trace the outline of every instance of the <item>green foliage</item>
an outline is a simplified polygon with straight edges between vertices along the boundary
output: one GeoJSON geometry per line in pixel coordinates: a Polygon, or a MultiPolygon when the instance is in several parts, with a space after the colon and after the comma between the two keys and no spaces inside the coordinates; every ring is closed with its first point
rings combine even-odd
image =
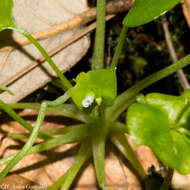
{"type": "Polygon", "coordinates": [[[127,27],[136,27],[147,23],[157,18],[172,8],[182,0],[135,0],[135,2],[133,6],[125,18],[123,22],[123,24],[127,27]]]}
{"type": "Polygon", "coordinates": [[[14,21],[12,17],[12,15],[13,1],[11,0],[1,0],[0,3],[0,31],[5,30],[3,29],[8,29],[10,27],[14,27],[14,21]]]}
{"type": "Polygon", "coordinates": [[[94,101],[98,104],[100,105],[101,103],[104,105],[108,106],[112,105],[114,100],[116,96],[117,90],[116,76],[115,69],[99,69],[97,70],[90,71],[87,73],[82,72],[78,75],[76,79],[76,83],[75,87],[71,90],[71,96],[75,104],[81,109],[87,108],[92,105],[93,105],[94,101]]]}
{"type": "Polygon", "coordinates": [[[15,94],[6,87],[1,85],[0,86],[0,94],[2,90],[3,93],[3,91],[7,91],[10,95],[14,95],[15,94]]]}
{"type": "MultiPolygon", "coordinates": [[[[7,29],[12,29],[16,30],[22,34],[32,42],[45,58],[62,82],[64,90],[67,90],[65,94],[54,101],[49,101],[42,104],[25,103],[8,105],[0,100],[0,108],[6,112],[32,133],[29,135],[19,136],[19,138],[30,137],[18,154],[0,159],[0,165],[9,162],[0,175],[0,182],[14,166],[19,161],[26,155],[43,151],[65,144],[76,142],[81,143],[81,147],[73,165],[65,174],[52,185],[48,189],[55,189],[62,186],[62,189],[69,189],[74,179],[85,162],[92,156],[94,161],[97,179],[99,187],[106,190],[105,167],[105,149],[107,138],[109,138],[123,154],[128,160],[137,172],[141,180],[145,181],[147,177],[146,173],[134,153],[124,134],[126,131],[120,122],[116,121],[121,113],[133,102],[136,95],[143,89],[153,83],[173,73],[189,64],[190,54],[176,63],[144,79],[117,97],[116,67],[126,38],[127,28],[141,25],[151,21],[158,17],[176,5],[181,0],[136,0],[134,5],[127,16],[124,20],[124,24],[112,63],[110,69],[103,69],[104,63],[105,11],[106,0],[99,0],[97,8],[97,30],[94,61],[94,70],[87,73],[81,72],[76,79],[76,85],[73,87],[56,66],[45,50],[41,46],[30,34],[16,24],[12,17],[13,0],[0,0],[0,31],[7,29]],[[58,130],[65,133],[57,137],[53,136],[59,131],[50,131],[47,133],[39,131],[47,111],[77,120],[83,124],[58,130]],[[34,129],[23,119],[18,116],[10,107],[16,108],[25,108],[29,107],[40,110],[34,129]],[[97,114],[88,115],[83,111],[92,107],[99,104],[99,109],[93,109],[97,114]],[[37,136],[43,139],[44,141],[35,146],[33,145],[37,136]],[[71,97],[75,104],[64,104],[71,97]]],[[[190,172],[190,133],[189,129],[190,111],[189,103],[190,91],[187,91],[179,97],[155,93],[148,94],[146,97],[140,95],[138,98],[139,103],[132,104],[127,113],[127,119],[128,129],[136,145],[144,144],[149,146],[166,166],[176,169],[181,173],[185,174],[190,172]]],[[[133,68],[134,72],[140,75],[143,67],[147,64],[146,60],[137,58],[133,68]]],[[[0,90],[5,90],[10,92],[6,87],[0,86],[0,90]]]]}
{"type": "Polygon", "coordinates": [[[149,146],[163,163],[171,168],[178,170],[181,174],[186,174],[190,172],[190,141],[189,137],[184,134],[182,129],[186,126],[186,130],[190,130],[189,121],[190,114],[189,109],[190,91],[187,91],[179,97],[156,93],[148,94],[142,102],[144,103],[136,103],[130,106],[127,113],[127,123],[128,129],[136,145],[143,144],[149,146]]]}

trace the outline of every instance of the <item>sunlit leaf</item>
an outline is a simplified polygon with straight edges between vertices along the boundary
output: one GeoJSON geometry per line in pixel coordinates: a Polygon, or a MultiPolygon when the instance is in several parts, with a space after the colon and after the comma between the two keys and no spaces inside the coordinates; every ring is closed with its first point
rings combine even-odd
{"type": "Polygon", "coordinates": [[[135,2],[133,6],[125,18],[123,22],[123,24],[127,27],[134,27],[142,25],[151,21],[157,18],[172,8],[180,2],[182,0],[135,0],[135,2]]]}
{"type": "MultiPolygon", "coordinates": [[[[136,145],[147,144],[145,145],[151,146],[152,149],[155,145],[159,150],[164,148],[166,144],[169,145],[167,146],[172,145],[172,139],[169,130],[169,121],[167,117],[163,112],[158,109],[148,105],[137,103],[129,107],[127,114],[127,125],[130,133],[136,145]]],[[[166,157],[168,153],[172,151],[171,147],[170,149],[166,149],[167,153],[165,154],[163,150],[163,155],[164,153],[166,157]]]]}
{"type": "Polygon", "coordinates": [[[151,93],[145,96],[145,100],[146,104],[153,106],[160,109],[168,115],[170,122],[171,123],[175,123],[179,116],[182,111],[186,108],[188,101],[188,95],[187,97],[188,93],[190,98],[190,91],[186,91],[186,92],[184,95],[178,96],[169,95],[157,93],[151,93]]]}
{"type": "Polygon", "coordinates": [[[172,96],[163,94],[155,93],[148,94],[145,98],[145,103],[136,103],[130,106],[127,113],[127,124],[129,133],[130,133],[135,144],[138,145],[144,144],[150,147],[160,160],[162,162],[167,166],[176,170],[183,174],[190,173],[190,141],[188,132],[190,128],[189,118],[190,118],[189,100],[190,96],[190,91],[186,91],[185,93],[180,96],[172,96]],[[186,129],[183,128],[186,127],[186,129]]]}
{"type": "Polygon", "coordinates": [[[101,69],[97,70],[93,70],[86,73],[83,72],[78,75],[76,79],[76,83],[75,87],[71,90],[71,96],[76,105],[81,109],[86,108],[87,108],[96,103],[100,105],[101,103],[108,106],[113,104],[113,102],[116,96],[117,89],[116,78],[115,69],[101,69]]]}
{"type": "Polygon", "coordinates": [[[12,15],[13,1],[11,0],[0,0],[0,31],[5,30],[3,29],[8,29],[10,27],[14,27],[14,21],[12,17],[12,15]]]}

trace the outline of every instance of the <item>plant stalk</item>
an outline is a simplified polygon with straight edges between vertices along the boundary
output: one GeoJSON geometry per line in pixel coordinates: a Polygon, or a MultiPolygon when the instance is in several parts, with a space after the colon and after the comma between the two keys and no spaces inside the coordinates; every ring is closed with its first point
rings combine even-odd
{"type": "Polygon", "coordinates": [[[97,0],[97,25],[95,37],[95,47],[94,51],[93,60],[92,69],[100,69],[104,68],[104,58],[105,40],[105,25],[106,7],[106,0],[97,0]]]}
{"type": "MultiPolygon", "coordinates": [[[[10,105],[5,104],[1,99],[0,102],[0,109],[1,109],[5,112],[11,117],[19,123],[26,129],[30,132],[32,132],[33,128],[29,123],[28,123],[13,110],[12,111],[11,107],[8,106],[10,105]]],[[[44,140],[47,140],[53,138],[47,135],[42,132],[39,132],[39,137],[44,140]]]]}
{"type": "Polygon", "coordinates": [[[86,161],[90,158],[91,154],[91,148],[86,141],[83,141],[81,144],[81,146],[77,155],[75,159],[75,161],[71,168],[62,176],[53,184],[49,187],[48,188],[47,190],[56,190],[60,188],[60,186],[62,190],[68,190],[70,187],[74,179],[77,175],[79,171],[85,162],[86,161]]]}
{"type": "MultiPolygon", "coordinates": [[[[78,120],[82,122],[87,123],[90,121],[90,118],[86,115],[79,111],[74,105],[68,104],[62,104],[62,105],[54,107],[49,107],[47,108],[47,112],[55,114],[65,116],[63,117],[68,117],[73,119],[78,120]]],[[[40,103],[11,103],[13,104],[8,104],[9,107],[13,109],[23,109],[27,108],[37,110],[41,109],[40,108],[40,103]]]]}
{"type": "Polygon", "coordinates": [[[172,168],[168,168],[168,171],[163,183],[160,188],[160,190],[168,190],[171,184],[171,181],[173,176],[174,170],[172,168]]]}
{"type": "Polygon", "coordinates": [[[72,85],[69,80],[65,77],[55,64],[51,58],[47,53],[43,47],[38,43],[38,41],[33,38],[31,34],[30,34],[22,28],[20,27],[16,24],[15,25],[12,29],[17,31],[23,35],[29,40],[31,41],[44,57],[54,71],[61,80],[64,86],[65,91],[66,90],[72,87],[72,85]]]}
{"type": "Polygon", "coordinates": [[[3,170],[0,174],[0,183],[3,179],[14,166],[25,156],[32,147],[38,135],[40,128],[40,127],[42,124],[45,116],[46,108],[47,107],[46,104],[42,103],[42,105],[38,116],[37,119],[36,123],[29,138],[27,142],[23,147],[20,152],[15,155],[15,156],[8,164],[3,170]]]}
{"type": "Polygon", "coordinates": [[[141,164],[130,145],[127,139],[124,135],[125,134],[114,132],[116,133],[111,134],[110,137],[110,138],[112,142],[120,151],[129,161],[132,166],[133,166],[135,170],[138,174],[142,182],[147,178],[146,172],[145,171],[141,164]]]}
{"type": "Polygon", "coordinates": [[[125,40],[127,33],[127,29],[128,29],[125,25],[124,27],[123,25],[122,30],[120,34],[119,41],[116,48],[113,59],[112,60],[111,67],[113,68],[117,67],[117,66],[119,59],[120,56],[122,51],[125,40]]]}
{"type": "Polygon", "coordinates": [[[151,75],[140,81],[135,85],[130,88],[117,97],[114,103],[114,105],[106,110],[107,112],[107,117],[112,119],[112,121],[116,120],[121,113],[128,107],[128,103],[127,102],[134,98],[140,91],[154,83],[172,74],[178,70],[190,64],[190,55],[188,55],[183,58],[175,63],[159,71],[154,73],[151,75]]]}
{"type": "MultiPolygon", "coordinates": [[[[36,153],[45,151],[56,147],[64,144],[68,144],[77,142],[88,137],[94,133],[95,131],[95,127],[92,123],[92,125],[83,125],[81,124],[80,126],[76,127],[67,133],[58,137],[48,140],[32,147],[27,153],[27,155],[30,155],[36,153]]],[[[14,158],[15,154],[12,154],[12,155],[5,157],[1,159],[0,160],[0,166],[8,162],[14,158]]]]}
{"type": "Polygon", "coordinates": [[[103,105],[99,106],[100,120],[97,125],[97,129],[95,135],[94,135],[92,140],[93,154],[93,158],[96,172],[97,180],[99,185],[102,189],[106,188],[106,184],[105,167],[105,145],[107,136],[108,128],[108,123],[106,123],[105,116],[105,109],[103,105]]]}

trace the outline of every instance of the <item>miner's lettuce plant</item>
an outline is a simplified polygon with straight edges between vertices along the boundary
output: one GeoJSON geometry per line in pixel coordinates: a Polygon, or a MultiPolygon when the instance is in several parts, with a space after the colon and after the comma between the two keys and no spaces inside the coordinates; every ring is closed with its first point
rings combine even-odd
{"type": "MultiPolygon", "coordinates": [[[[190,173],[190,158],[189,154],[190,136],[189,126],[190,110],[189,106],[190,90],[178,97],[155,93],[148,94],[144,97],[137,98],[138,103],[133,104],[139,92],[153,83],[165,77],[190,64],[190,54],[174,64],[159,71],[142,80],[118,96],[117,91],[116,68],[122,49],[128,28],[142,25],[155,19],[166,12],[180,2],[179,0],[136,0],[133,6],[123,21],[123,27],[113,60],[110,68],[106,69],[104,67],[105,20],[105,0],[97,0],[97,26],[93,59],[92,66],[92,70],[86,73],[80,72],[76,78],[74,87],[59,70],[55,64],[38,42],[24,29],[17,25],[12,16],[13,0],[0,0],[0,31],[7,29],[16,30],[22,34],[31,41],[46,59],[61,81],[64,88],[64,94],[53,101],[46,101],[42,103],[25,103],[7,104],[0,100],[0,108],[17,121],[31,133],[27,134],[10,134],[9,136],[15,139],[29,138],[22,149],[16,154],[0,159],[0,165],[8,163],[4,170],[0,174],[0,182],[8,173],[24,156],[35,153],[44,151],[65,144],[79,142],[80,147],[73,166],[61,177],[52,185],[48,188],[49,190],[66,189],[70,189],[73,181],[86,161],[92,157],[94,162],[98,184],[101,189],[110,189],[106,186],[105,173],[105,156],[106,142],[109,138],[113,144],[117,147],[133,166],[142,182],[148,190],[150,186],[147,175],[134,153],[125,136],[124,133],[130,133],[135,145],[139,145],[144,144],[150,147],[162,163],[169,167],[167,175],[160,189],[168,189],[172,174],[174,168],[183,174],[190,173]],[[42,131],[40,129],[47,111],[59,115],[71,118],[80,121],[80,124],[58,129],[42,131]],[[34,128],[29,124],[13,110],[23,108],[28,108],[40,110],[34,128]],[[118,117],[129,107],[127,114],[127,125],[119,121],[118,117]],[[37,137],[41,138],[43,142],[36,145],[34,143],[37,137]],[[66,103],[70,98],[73,103],[66,103]]],[[[0,90],[8,90],[4,87],[0,87],[0,90]]]]}
{"type": "Polygon", "coordinates": [[[138,103],[133,104],[128,108],[127,117],[127,123],[129,131],[136,145],[144,144],[150,147],[155,152],[159,159],[163,163],[169,167],[178,170],[181,174],[186,174],[190,172],[190,152],[189,148],[190,144],[189,134],[189,129],[190,109],[189,105],[190,95],[190,90],[186,90],[181,96],[174,96],[163,94],[155,93],[151,93],[140,99],[138,103]]]}

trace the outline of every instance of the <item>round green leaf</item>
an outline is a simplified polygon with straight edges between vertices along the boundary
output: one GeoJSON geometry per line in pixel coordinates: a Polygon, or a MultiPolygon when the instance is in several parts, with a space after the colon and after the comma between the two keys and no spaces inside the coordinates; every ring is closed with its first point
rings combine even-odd
{"type": "Polygon", "coordinates": [[[149,105],[153,106],[163,111],[168,117],[171,124],[174,124],[178,120],[181,115],[181,114],[186,107],[188,102],[188,93],[190,96],[190,91],[186,91],[186,95],[176,96],[169,95],[157,93],[151,93],[145,96],[145,103],[149,105]]]}
{"type": "Polygon", "coordinates": [[[14,21],[12,17],[12,15],[13,1],[11,0],[0,0],[0,31],[5,30],[3,29],[8,29],[9,27],[13,27],[14,25],[14,21]]]}
{"type": "Polygon", "coordinates": [[[155,153],[160,155],[162,159],[162,160],[166,161],[168,157],[169,156],[167,155],[172,153],[172,144],[173,144],[171,135],[169,129],[169,121],[167,117],[163,112],[158,109],[148,105],[137,103],[130,106],[127,113],[127,124],[129,132],[133,140],[136,145],[140,145],[143,144],[149,146],[155,153]]]}
{"type": "Polygon", "coordinates": [[[182,0],[135,0],[135,2],[133,6],[130,10],[126,17],[124,19],[123,24],[127,27],[134,27],[142,25],[151,21],[157,18],[172,8],[182,0]]]}
{"type": "Polygon", "coordinates": [[[136,103],[130,106],[127,113],[127,122],[128,130],[131,135],[133,140],[136,145],[140,145],[143,144],[149,146],[159,159],[163,163],[167,166],[175,169],[179,172],[184,174],[190,173],[190,139],[186,136],[179,131],[181,130],[170,128],[170,124],[168,116],[165,111],[156,106],[147,105],[147,104],[136,103]]]}
{"type": "Polygon", "coordinates": [[[81,109],[86,108],[87,108],[95,103],[99,104],[103,103],[103,104],[108,106],[113,104],[113,102],[116,96],[117,91],[117,87],[115,69],[99,69],[97,70],[93,70],[86,73],[83,72],[78,75],[76,79],[76,83],[75,87],[71,90],[71,96],[76,105],[81,109]]]}
{"type": "Polygon", "coordinates": [[[182,174],[186,174],[190,173],[190,139],[186,136],[176,131],[172,130],[171,131],[172,137],[174,145],[172,146],[175,148],[173,148],[175,155],[173,158],[173,160],[176,164],[175,165],[175,167],[170,166],[175,169],[182,174]]]}

